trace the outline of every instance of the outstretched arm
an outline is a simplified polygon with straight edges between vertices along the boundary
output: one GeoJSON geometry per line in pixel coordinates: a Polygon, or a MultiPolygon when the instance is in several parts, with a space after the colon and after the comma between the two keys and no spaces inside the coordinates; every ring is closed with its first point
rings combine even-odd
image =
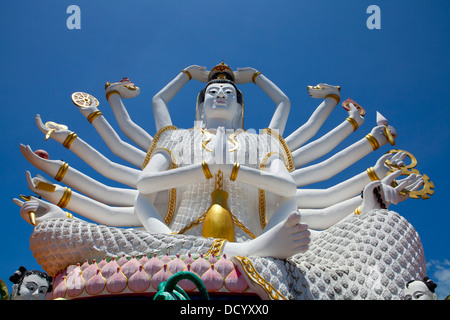
{"type": "Polygon", "coordinates": [[[402,151],[393,155],[391,154],[386,154],[380,157],[374,167],[369,168],[365,171],[347,180],[326,189],[298,189],[296,194],[297,206],[301,209],[315,209],[328,207],[351,198],[360,194],[365,187],[372,181],[380,180],[380,177],[384,178],[390,169],[386,164],[386,160],[389,160],[393,165],[400,166],[404,165],[403,161],[406,155],[402,151]]]}
{"type": "Polygon", "coordinates": [[[42,122],[38,114],[35,119],[39,129],[48,137],[50,137],[72,151],[95,170],[104,176],[108,178],[134,188],[136,187],[137,179],[141,171],[139,170],[131,168],[112,162],[72,132],[68,130],[56,130],[52,131],[46,126],[42,122]]]}
{"type": "Polygon", "coordinates": [[[234,72],[235,76],[235,81],[237,84],[241,84],[253,82],[261,88],[272,100],[275,104],[276,108],[268,127],[272,129],[277,130],[280,135],[283,135],[288,118],[291,104],[289,99],[276,85],[260,72],[253,68],[239,68],[234,72]]]}
{"type": "Polygon", "coordinates": [[[152,105],[154,114],[155,122],[156,129],[157,131],[166,126],[172,125],[172,121],[169,113],[168,104],[188,81],[192,79],[197,80],[201,82],[207,82],[208,72],[205,67],[193,65],[188,67],[178,74],[175,78],[153,97],[152,101],[152,105]]]}
{"type": "Polygon", "coordinates": [[[28,185],[31,190],[50,202],[62,209],[66,208],[71,211],[83,216],[98,223],[107,225],[124,227],[141,226],[141,223],[134,213],[133,207],[114,207],[105,205],[89,198],[85,196],[72,191],[70,188],[53,185],[55,189],[43,188],[38,187],[38,183],[46,183],[46,181],[41,178],[32,178],[29,172],[27,172],[27,177],[28,185]]]}
{"type": "Polygon", "coordinates": [[[306,123],[289,135],[285,140],[290,150],[295,150],[305,143],[314,136],[323,124],[339,101],[340,101],[340,94],[339,87],[325,84],[320,84],[314,87],[308,85],[308,93],[314,98],[320,98],[324,100],[317,108],[306,123]]]}
{"type": "Polygon", "coordinates": [[[24,156],[32,165],[65,184],[81,192],[87,196],[102,203],[113,206],[133,206],[137,191],[133,189],[116,188],[105,185],[97,181],[69,166],[69,164],[60,160],[49,160],[41,158],[34,153],[29,146],[20,145],[21,152],[24,156]]]}
{"type": "MultiPolygon", "coordinates": [[[[372,152],[389,142],[382,130],[386,127],[384,125],[373,128],[370,134],[343,150],[326,160],[314,165],[296,170],[291,173],[298,187],[326,180],[332,177],[371,152],[372,152]]],[[[396,136],[395,130],[391,127],[389,127],[390,132],[395,136],[396,136]]]]}
{"type": "Polygon", "coordinates": [[[320,138],[292,152],[295,167],[300,168],[328,153],[332,150],[347,137],[361,126],[364,122],[364,118],[353,104],[350,104],[350,110],[348,111],[349,117],[337,127],[320,138]]]}
{"type": "Polygon", "coordinates": [[[134,85],[128,78],[125,78],[119,82],[111,84],[107,82],[105,91],[106,97],[112,109],[121,131],[131,140],[135,143],[143,150],[147,151],[149,148],[153,139],[148,133],[135,123],[131,119],[123,103],[122,99],[135,98],[140,92],[140,88],[134,85]]]}

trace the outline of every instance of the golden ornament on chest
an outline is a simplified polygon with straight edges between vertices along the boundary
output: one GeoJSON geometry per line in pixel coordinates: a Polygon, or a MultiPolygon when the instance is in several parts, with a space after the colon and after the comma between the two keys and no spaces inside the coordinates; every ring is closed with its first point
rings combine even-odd
{"type": "Polygon", "coordinates": [[[206,238],[208,237],[225,239],[231,242],[235,242],[235,234],[233,217],[227,203],[228,197],[228,193],[222,189],[222,178],[220,172],[216,177],[216,188],[211,194],[211,205],[205,213],[205,217],[203,223],[202,236],[206,238]]]}

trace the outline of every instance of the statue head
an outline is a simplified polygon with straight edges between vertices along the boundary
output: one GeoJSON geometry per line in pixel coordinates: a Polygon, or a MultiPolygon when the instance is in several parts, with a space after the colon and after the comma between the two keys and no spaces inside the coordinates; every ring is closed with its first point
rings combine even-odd
{"type": "Polygon", "coordinates": [[[404,300],[437,300],[437,294],[435,293],[435,289],[437,286],[432,280],[426,277],[422,280],[415,280],[409,281],[406,285],[405,291],[405,295],[404,300]]]}
{"type": "Polygon", "coordinates": [[[33,270],[29,271],[22,266],[8,279],[13,283],[11,296],[11,300],[44,300],[46,296],[47,292],[52,291],[52,277],[43,272],[37,270],[33,270]]]}
{"type": "Polygon", "coordinates": [[[242,92],[234,85],[234,73],[224,62],[214,67],[210,72],[208,78],[209,81],[204,89],[201,90],[197,98],[196,113],[196,121],[206,125],[209,119],[220,119],[226,121],[228,121],[233,129],[243,128],[244,112],[244,105],[242,92]]]}

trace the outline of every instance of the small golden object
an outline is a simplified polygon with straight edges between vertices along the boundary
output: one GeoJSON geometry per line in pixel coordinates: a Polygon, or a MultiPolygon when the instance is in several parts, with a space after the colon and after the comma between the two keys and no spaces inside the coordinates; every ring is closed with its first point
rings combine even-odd
{"type": "Polygon", "coordinates": [[[69,164],[65,162],[63,162],[60,168],[54,178],[55,178],[56,181],[61,181],[66,173],[69,167],[69,164]]]}
{"type": "Polygon", "coordinates": [[[389,142],[392,146],[395,145],[395,139],[392,134],[388,129],[388,126],[386,126],[383,128],[383,132],[386,137],[387,138],[389,142]]]}
{"type": "Polygon", "coordinates": [[[36,187],[35,185],[36,189],[37,189],[48,192],[54,192],[56,188],[56,186],[52,184],[47,183],[42,181],[38,181],[40,182],[37,182],[36,187]]]}
{"type": "Polygon", "coordinates": [[[56,129],[50,129],[47,133],[45,137],[45,141],[46,141],[50,138],[54,131],[55,133],[56,129]]]}
{"type": "Polygon", "coordinates": [[[109,81],[105,83],[105,91],[110,85],[111,87],[111,84],[109,81]]]}
{"type": "Polygon", "coordinates": [[[34,226],[36,226],[36,219],[35,212],[31,211],[30,210],[29,215],[30,223],[34,226]]]}
{"type": "Polygon", "coordinates": [[[99,116],[103,115],[101,111],[98,110],[90,114],[87,118],[88,122],[92,124],[93,120],[97,118],[99,116]]]}
{"type": "Polygon", "coordinates": [[[375,171],[373,167],[371,167],[367,169],[367,173],[369,177],[371,180],[372,181],[376,181],[380,180],[375,171]]]}
{"type": "Polygon", "coordinates": [[[372,148],[374,151],[378,149],[379,148],[379,144],[375,137],[371,134],[367,134],[365,138],[368,140],[372,147],[372,148]]]}
{"type": "Polygon", "coordinates": [[[87,93],[81,92],[74,92],[71,97],[74,104],[79,107],[84,108],[92,106],[96,107],[99,105],[99,101],[93,96],[87,93]]]}
{"type": "Polygon", "coordinates": [[[208,179],[209,179],[213,177],[210,171],[207,162],[203,160],[201,164],[204,174],[207,180],[208,179]]]}
{"type": "Polygon", "coordinates": [[[72,190],[70,188],[66,187],[65,188],[63,195],[57,205],[58,206],[61,208],[63,208],[67,206],[70,200],[72,194],[72,190]]]}
{"type": "Polygon", "coordinates": [[[353,129],[353,131],[356,131],[359,127],[358,122],[357,124],[356,120],[351,117],[347,117],[346,120],[352,125],[353,129]]]}
{"type": "Polygon", "coordinates": [[[338,104],[340,101],[340,97],[336,94],[328,94],[325,98],[325,99],[330,98],[334,99],[338,104]]]}
{"type": "MultiPolygon", "coordinates": [[[[398,170],[401,170],[401,175],[407,176],[411,174],[421,175],[423,179],[423,186],[421,190],[411,191],[404,189],[399,193],[402,195],[408,194],[410,198],[414,199],[418,199],[420,198],[424,200],[430,198],[430,196],[434,194],[434,184],[426,174],[422,174],[415,168],[418,164],[417,160],[414,155],[404,150],[399,150],[395,149],[388,152],[389,153],[394,154],[399,152],[403,152],[410,158],[411,162],[409,165],[397,166],[393,165],[389,160],[386,160],[386,164],[391,170],[386,174],[388,175],[398,170]]],[[[397,186],[397,182],[395,180],[392,185],[393,187],[397,186]]]]}
{"type": "Polygon", "coordinates": [[[45,123],[45,128],[46,126],[49,130],[50,129],[47,133],[45,139],[46,142],[54,132],[60,130],[68,130],[68,127],[64,125],[53,122],[54,121],[50,121],[45,123]]]}
{"type": "Polygon", "coordinates": [[[190,81],[192,78],[192,76],[189,71],[185,70],[182,70],[181,72],[186,74],[188,77],[190,81]]]}
{"type": "Polygon", "coordinates": [[[361,213],[361,206],[359,206],[355,209],[354,214],[356,215],[360,215],[361,213]]]}
{"type": "Polygon", "coordinates": [[[258,71],[254,73],[252,77],[252,82],[256,84],[256,82],[255,82],[257,77],[262,74],[261,73],[261,72],[258,71]]]}
{"type": "Polygon", "coordinates": [[[74,217],[73,216],[71,213],[68,212],[64,212],[66,213],[66,217],[70,219],[74,217]]]}
{"type": "Polygon", "coordinates": [[[235,181],[237,177],[240,167],[240,164],[236,162],[235,162],[231,173],[230,178],[231,181],[235,181]]]}
{"type": "Polygon", "coordinates": [[[72,143],[78,136],[76,133],[72,132],[66,137],[66,138],[64,142],[63,141],[63,146],[68,149],[69,149],[72,143]]]}

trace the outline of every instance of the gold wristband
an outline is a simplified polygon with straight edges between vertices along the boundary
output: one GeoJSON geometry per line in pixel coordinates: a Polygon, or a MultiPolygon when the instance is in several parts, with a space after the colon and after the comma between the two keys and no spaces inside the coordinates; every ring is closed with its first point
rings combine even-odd
{"type": "Polygon", "coordinates": [[[334,99],[338,104],[340,101],[340,97],[336,94],[328,94],[325,98],[326,100],[326,98],[330,98],[334,99]]]}
{"type": "Polygon", "coordinates": [[[115,90],[112,90],[106,93],[106,99],[109,100],[109,97],[114,94],[118,94],[120,95],[119,91],[115,90]]]}
{"type": "Polygon", "coordinates": [[[63,162],[60,168],[54,178],[57,181],[61,181],[66,173],[69,167],[69,164],[65,162],[63,162]]]}
{"type": "Polygon", "coordinates": [[[103,115],[101,111],[98,110],[90,114],[87,118],[88,122],[92,124],[93,120],[99,116],[103,115]]]}
{"type": "Polygon", "coordinates": [[[213,177],[210,171],[207,162],[203,160],[201,164],[202,166],[203,171],[206,178],[207,179],[209,179],[213,177]]]}
{"type": "Polygon", "coordinates": [[[77,138],[77,134],[73,132],[69,134],[63,143],[63,146],[68,149],[70,148],[70,146],[75,139],[77,138]]]}
{"type": "Polygon", "coordinates": [[[378,149],[379,148],[379,144],[375,137],[371,134],[367,134],[365,138],[368,140],[372,147],[374,151],[378,149]]]}
{"type": "Polygon", "coordinates": [[[230,178],[231,181],[235,181],[237,177],[239,169],[240,169],[240,164],[236,162],[235,162],[231,173],[230,178]]]}
{"type": "Polygon", "coordinates": [[[181,72],[186,74],[188,77],[190,81],[192,78],[192,76],[189,71],[185,70],[182,70],[181,72]]]}
{"type": "Polygon", "coordinates": [[[361,213],[361,206],[359,206],[355,209],[354,214],[356,215],[360,215],[361,213]]]}
{"type": "Polygon", "coordinates": [[[371,167],[367,169],[367,173],[369,177],[371,180],[372,181],[376,181],[380,180],[375,171],[373,167],[371,167]]]}
{"type": "Polygon", "coordinates": [[[252,78],[252,82],[256,84],[256,82],[255,82],[257,77],[262,74],[260,73],[262,72],[257,71],[253,74],[252,78]]]}
{"type": "Polygon", "coordinates": [[[72,190],[70,188],[66,187],[65,188],[63,195],[57,205],[58,206],[61,208],[63,208],[67,206],[70,200],[72,194],[72,190]]]}
{"type": "Polygon", "coordinates": [[[352,125],[353,129],[353,131],[356,131],[359,127],[358,122],[357,124],[356,120],[351,117],[347,117],[346,120],[352,125]]]}

